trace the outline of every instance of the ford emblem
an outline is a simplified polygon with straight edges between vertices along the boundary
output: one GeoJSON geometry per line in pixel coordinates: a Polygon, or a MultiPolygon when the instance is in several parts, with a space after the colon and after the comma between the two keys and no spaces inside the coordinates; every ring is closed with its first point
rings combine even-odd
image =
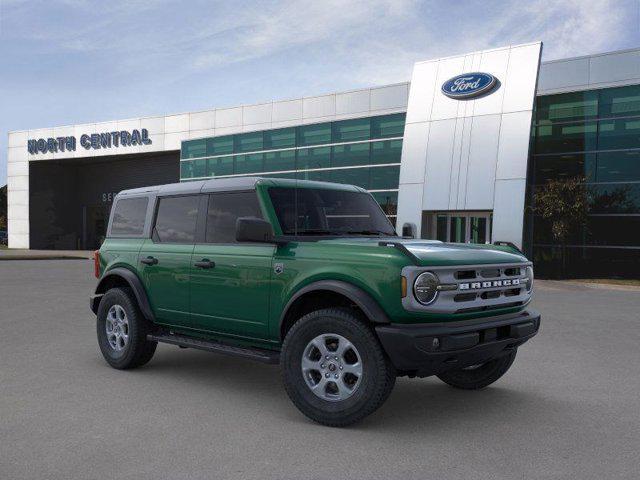
{"type": "Polygon", "coordinates": [[[456,76],[446,81],[441,88],[443,94],[451,98],[458,99],[466,99],[479,96],[490,91],[495,87],[497,80],[493,75],[486,73],[474,72],[456,76]]]}

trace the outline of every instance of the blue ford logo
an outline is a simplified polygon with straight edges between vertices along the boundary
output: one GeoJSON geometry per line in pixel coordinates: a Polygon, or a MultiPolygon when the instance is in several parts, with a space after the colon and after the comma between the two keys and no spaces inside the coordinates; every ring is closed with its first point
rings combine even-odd
{"type": "Polygon", "coordinates": [[[475,97],[491,91],[497,83],[497,79],[493,75],[479,72],[474,72],[456,76],[446,81],[441,88],[443,94],[451,98],[458,99],[465,99],[475,97]]]}

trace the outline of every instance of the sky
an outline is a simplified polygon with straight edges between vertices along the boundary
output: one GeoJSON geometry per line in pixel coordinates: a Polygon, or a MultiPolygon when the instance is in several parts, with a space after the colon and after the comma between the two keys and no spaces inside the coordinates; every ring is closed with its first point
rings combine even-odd
{"type": "Polygon", "coordinates": [[[416,1],[410,0],[222,1],[120,0],[98,1],[70,0],[0,0],[0,186],[6,183],[7,135],[8,131],[176,113],[299,97],[410,80],[413,62],[485,49],[540,40],[544,41],[543,61],[640,46],[640,0],[416,1]]]}

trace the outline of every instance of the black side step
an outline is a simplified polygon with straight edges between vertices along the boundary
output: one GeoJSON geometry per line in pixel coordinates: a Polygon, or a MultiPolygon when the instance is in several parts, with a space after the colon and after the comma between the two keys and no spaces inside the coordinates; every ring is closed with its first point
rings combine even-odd
{"type": "Polygon", "coordinates": [[[263,349],[233,346],[212,340],[205,340],[177,334],[162,333],[160,334],[150,334],[146,336],[148,340],[175,345],[182,347],[191,348],[241,357],[269,364],[275,364],[279,363],[280,352],[263,349]]]}

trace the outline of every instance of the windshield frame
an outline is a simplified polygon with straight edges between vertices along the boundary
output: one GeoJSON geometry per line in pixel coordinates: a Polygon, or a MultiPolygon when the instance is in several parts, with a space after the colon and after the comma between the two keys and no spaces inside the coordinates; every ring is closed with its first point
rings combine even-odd
{"type": "MultiPolygon", "coordinates": [[[[332,238],[341,238],[368,237],[381,238],[398,237],[395,228],[379,204],[369,192],[359,189],[331,188],[326,186],[304,185],[297,186],[281,185],[270,185],[264,190],[273,212],[273,219],[276,224],[280,234],[284,237],[300,240],[310,240],[332,238]],[[314,191],[320,195],[326,192],[335,192],[342,195],[356,195],[367,198],[370,221],[368,228],[343,229],[315,228],[300,229],[297,223],[291,228],[287,229],[283,221],[282,207],[272,195],[273,190],[282,190],[303,191],[307,193],[314,191]]],[[[338,183],[335,187],[343,187],[338,183]]]]}

